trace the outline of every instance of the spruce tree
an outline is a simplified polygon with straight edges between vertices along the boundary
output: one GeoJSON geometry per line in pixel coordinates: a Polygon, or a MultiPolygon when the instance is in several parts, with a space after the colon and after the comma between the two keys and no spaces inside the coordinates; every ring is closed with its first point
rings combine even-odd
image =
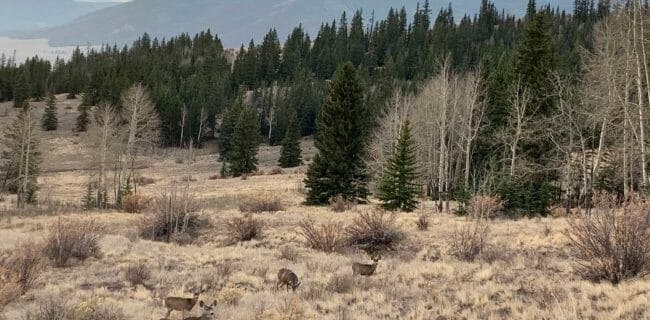
{"type": "Polygon", "coordinates": [[[13,96],[14,100],[14,107],[19,108],[23,107],[24,102],[29,98],[29,89],[26,78],[25,74],[21,73],[17,79],[14,88],[13,96]]]}
{"type": "Polygon", "coordinates": [[[367,126],[367,109],[363,102],[363,91],[354,67],[349,61],[338,69],[328,89],[328,94],[317,120],[318,133],[315,138],[315,144],[318,152],[308,170],[305,182],[308,192],[305,203],[315,205],[326,204],[332,196],[340,195],[349,200],[364,200],[368,194],[367,183],[368,177],[364,161],[367,126]]]}
{"type": "Polygon", "coordinates": [[[46,107],[41,120],[41,124],[44,131],[52,131],[57,129],[58,125],[58,121],[56,101],[55,96],[50,92],[46,100],[46,107]]]}
{"type": "Polygon", "coordinates": [[[79,114],[76,120],[76,130],[79,132],[83,132],[87,131],[89,122],[90,121],[89,114],[89,106],[79,105],[78,110],[79,114]]]}
{"type": "Polygon", "coordinates": [[[246,106],[241,111],[234,129],[232,143],[232,150],[228,158],[230,172],[235,176],[239,176],[257,171],[257,160],[256,156],[260,139],[260,130],[257,112],[251,107],[246,106]]]}
{"type": "Polygon", "coordinates": [[[378,197],[382,202],[382,207],[388,210],[401,210],[410,212],[417,208],[418,202],[416,198],[419,192],[419,186],[416,182],[418,177],[417,168],[416,150],[415,143],[411,135],[410,123],[407,120],[402,126],[398,140],[395,146],[387,167],[380,181],[378,197]]]}
{"type": "Polygon", "coordinates": [[[282,141],[281,155],[279,159],[279,163],[281,167],[286,168],[296,167],[302,164],[300,142],[300,133],[296,110],[292,109],[289,109],[288,114],[288,122],[284,138],[282,141]]]}
{"type": "Polygon", "coordinates": [[[235,126],[242,106],[238,104],[229,108],[224,114],[224,118],[220,127],[218,143],[219,149],[219,160],[227,161],[232,150],[233,140],[232,142],[235,126]]]}

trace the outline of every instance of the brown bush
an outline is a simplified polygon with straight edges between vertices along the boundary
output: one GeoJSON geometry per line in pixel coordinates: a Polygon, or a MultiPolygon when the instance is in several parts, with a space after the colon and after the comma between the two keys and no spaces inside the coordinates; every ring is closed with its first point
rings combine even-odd
{"type": "Polygon", "coordinates": [[[243,217],[236,217],[226,222],[225,227],[226,225],[227,234],[232,243],[235,243],[243,241],[248,241],[257,238],[261,237],[263,225],[262,221],[255,218],[250,214],[243,217]]]}
{"type": "Polygon", "coordinates": [[[34,287],[39,278],[44,266],[42,249],[41,245],[31,241],[27,242],[19,243],[16,247],[2,263],[9,272],[9,277],[12,278],[19,287],[21,296],[24,294],[30,289],[34,287]]]}
{"type": "Polygon", "coordinates": [[[425,214],[423,214],[419,216],[415,223],[417,228],[421,231],[425,231],[428,230],[429,226],[429,220],[427,215],[425,214]]]}
{"type": "Polygon", "coordinates": [[[156,182],[157,181],[153,178],[146,177],[142,176],[138,176],[135,181],[138,184],[136,185],[144,186],[152,184],[156,182]]]}
{"type": "Polygon", "coordinates": [[[572,244],[570,248],[573,255],[578,261],[575,270],[583,278],[594,281],[608,281],[614,284],[626,279],[638,276],[650,263],[650,217],[647,213],[647,209],[636,209],[624,208],[621,213],[614,210],[607,210],[569,220],[569,228],[565,233],[572,244]]]}
{"type": "Polygon", "coordinates": [[[269,212],[275,212],[284,210],[281,200],[276,196],[271,195],[267,194],[257,194],[257,195],[246,197],[241,200],[239,206],[239,210],[242,212],[252,213],[269,212]]]}
{"type": "Polygon", "coordinates": [[[208,178],[208,180],[218,180],[220,178],[219,175],[210,175],[208,178]]]}
{"type": "Polygon", "coordinates": [[[503,202],[499,197],[477,194],[472,196],[469,203],[468,212],[472,217],[486,219],[493,218],[497,213],[503,209],[503,202]]]}
{"type": "Polygon", "coordinates": [[[0,257],[0,308],[5,305],[10,303],[26,293],[30,289],[34,287],[38,280],[43,270],[44,265],[43,261],[42,248],[37,244],[33,242],[24,242],[18,244],[13,250],[0,257]]]}
{"type": "Polygon", "coordinates": [[[279,258],[291,261],[297,261],[299,254],[298,250],[293,246],[288,245],[286,246],[281,247],[280,252],[279,258]]]}
{"type": "Polygon", "coordinates": [[[25,316],[24,320],[69,320],[69,309],[66,301],[62,298],[53,297],[49,297],[40,301],[37,308],[32,308],[33,310],[28,312],[25,316]]]}
{"type": "Polygon", "coordinates": [[[140,222],[140,234],[142,238],[156,241],[186,243],[196,237],[199,229],[207,224],[200,216],[201,206],[194,196],[185,191],[164,194],[154,199],[149,213],[144,216],[140,222]]]}
{"type": "Polygon", "coordinates": [[[151,202],[151,198],[135,194],[130,194],[122,197],[121,204],[123,210],[128,213],[142,213],[148,207],[151,202]]]}
{"type": "Polygon", "coordinates": [[[133,286],[141,285],[145,285],[146,282],[150,279],[151,275],[150,269],[148,267],[144,262],[139,262],[130,265],[126,268],[125,273],[126,280],[133,286]]]}
{"type": "Polygon", "coordinates": [[[341,294],[346,293],[352,291],[353,285],[353,278],[349,275],[341,275],[335,274],[330,277],[327,283],[326,288],[328,291],[341,294]]]}
{"type": "Polygon", "coordinates": [[[58,221],[50,225],[48,229],[49,233],[45,241],[45,245],[44,252],[47,257],[52,260],[56,267],[64,267],[69,265],[71,257],[82,262],[91,257],[101,258],[102,254],[99,242],[103,235],[103,226],[88,219],[67,219],[59,218],[58,221]]]}
{"type": "Polygon", "coordinates": [[[396,215],[393,213],[387,213],[382,210],[378,210],[371,212],[362,212],[355,218],[352,224],[344,230],[347,236],[346,243],[351,246],[357,247],[371,254],[386,250],[393,250],[401,241],[405,239],[405,235],[396,225],[396,215]]]}
{"type": "Polygon", "coordinates": [[[487,224],[476,219],[475,221],[465,224],[454,231],[451,236],[450,250],[450,254],[462,260],[469,261],[473,261],[484,251],[488,234],[488,228],[487,224]]]}
{"type": "Polygon", "coordinates": [[[339,223],[328,222],[324,224],[316,224],[313,219],[307,218],[299,223],[300,230],[299,233],[304,236],[310,248],[322,251],[328,253],[334,252],[341,248],[344,243],[344,239],[341,231],[343,226],[339,223]]]}
{"type": "Polygon", "coordinates": [[[329,201],[331,210],[335,212],[343,212],[349,210],[351,210],[356,207],[357,204],[356,201],[346,199],[343,195],[337,195],[329,199],[329,201]]]}

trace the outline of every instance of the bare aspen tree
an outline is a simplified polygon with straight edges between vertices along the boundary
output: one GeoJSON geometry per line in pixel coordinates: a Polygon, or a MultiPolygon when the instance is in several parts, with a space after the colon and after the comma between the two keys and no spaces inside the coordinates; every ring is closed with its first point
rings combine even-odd
{"type": "Polygon", "coordinates": [[[516,172],[518,152],[521,142],[529,138],[531,132],[530,125],[536,110],[530,110],[531,95],[529,89],[521,86],[521,81],[519,78],[512,88],[509,101],[510,105],[510,117],[506,128],[501,134],[501,138],[509,153],[509,176],[514,177],[516,172]]]}
{"type": "Polygon", "coordinates": [[[637,0],[633,0],[632,11],[632,19],[631,19],[633,38],[633,49],[637,70],[636,82],[637,88],[638,111],[639,135],[639,144],[641,155],[641,163],[642,181],[641,185],[645,187],[647,182],[646,155],[645,122],[645,107],[643,81],[643,71],[645,62],[641,55],[642,48],[643,37],[637,29],[639,12],[638,4],[637,0]]]}
{"type": "Polygon", "coordinates": [[[207,124],[208,116],[207,111],[206,113],[205,107],[202,107],[200,111],[199,118],[199,126],[196,140],[200,148],[201,141],[203,134],[203,130],[207,124]]]}
{"type": "Polygon", "coordinates": [[[122,95],[123,115],[126,121],[126,137],[124,140],[120,165],[119,184],[118,188],[124,186],[133,175],[136,157],[139,150],[147,147],[151,148],[156,146],[158,142],[160,126],[160,120],[148,93],[142,84],[139,83],[132,86],[122,95]]]}
{"type": "Polygon", "coordinates": [[[179,124],[180,126],[180,134],[179,147],[183,147],[184,141],[184,130],[186,125],[187,111],[187,106],[184,104],[181,110],[181,120],[179,124]]]}
{"type": "Polygon", "coordinates": [[[473,144],[478,135],[483,122],[483,118],[485,113],[486,104],[481,99],[481,73],[479,68],[476,72],[468,74],[462,81],[460,87],[463,92],[461,99],[463,99],[459,107],[454,109],[459,113],[458,117],[460,124],[459,134],[464,156],[464,168],[463,183],[466,189],[469,187],[471,166],[471,156],[473,144]]]}
{"type": "Polygon", "coordinates": [[[106,198],[108,193],[108,179],[107,179],[109,159],[115,150],[115,143],[118,133],[119,120],[118,115],[114,107],[107,103],[100,103],[95,111],[94,123],[90,130],[90,135],[93,140],[98,167],[97,196],[96,203],[100,207],[108,201],[106,198]]]}
{"type": "Polygon", "coordinates": [[[391,97],[386,103],[386,107],[384,112],[378,121],[377,127],[372,134],[368,148],[368,152],[367,165],[374,182],[376,181],[385,170],[389,158],[399,135],[399,131],[404,121],[408,120],[413,108],[413,97],[404,95],[400,89],[396,89],[391,97]]]}

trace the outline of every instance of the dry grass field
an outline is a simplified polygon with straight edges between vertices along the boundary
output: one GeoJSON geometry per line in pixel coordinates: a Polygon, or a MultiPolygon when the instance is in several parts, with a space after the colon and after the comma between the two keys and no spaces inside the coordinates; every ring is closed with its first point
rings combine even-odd
{"type": "MultiPolygon", "coordinates": [[[[43,172],[39,180],[41,209],[14,215],[11,196],[0,204],[0,252],[27,240],[42,241],[47,235],[47,228],[59,219],[79,218],[91,219],[104,227],[105,235],[100,239],[101,256],[58,269],[49,262],[33,288],[20,298],[0,309],[0,319],[36,319],[33,314],[56,305],[65,309],[70,314],[84,314],[85,310],[103,310],[104,319],[161,319],[166,311],[161,301],[168,295],[192,297],[188,290],[199,284],[208,289],[199,298],[207,302],[218,301],[214,319],[650,319],[650,276],[616,284],[583,281],[574,271],[566,230],[566,218],[548,218],[509,220],[497,219],[488,221],[487,248],[472,262],[462,261],[450,253],[456,230],[471,223],[467,218],[434,212],[434,203],[424,202],[416,213],[397,213],[396,225],[407,236],[393,251],[384,253],[373,277],[352,277],[351,262],[372,262],[366,254],[358,250],[344,249],[328,254],[309,248],[297,225],[308,216],[319,222],[339,222],[343,226],[351,224],[358,214],[375,210],[376,204],[359,205],[345,212],[335,212],[327,207],[301,206],[305,166],[273,173],[280,147],[260,147],[260,174],[243,179],[211,179],[220,169],[215,148],[211,143],[196,152],[195,162],[187,161],[185,150],[168,149],[141,157],[137,167],[139,176],[153,179],[153,183],[137,187],[140,194],[150,197],[185,189],[201,204],[200,214],[204,225],[191,243],[184,245],[142,240],[138,228],[143,215],[110,211],[84,212],[79,205],[90,175],[90,152],[83,134],[75,135],[72,131],[78,101],[65,101],[59,96],[61,128],[53,133],[42,133],[43,172]],[[249,197],[278,197],[283,208],[279,211],[252,214],[263,223],[262,235],[254,240],[231,244],[225,223],[234,217],[242,217],[239,204],[249,197]],[[303,283],[294,291],[275,290],[276,273],[282,267],[292,269],[303,283]],[[146,271],[141,284],[131,285],[133,269],[137,266],[146,271]],[[419,230],[415,223],[421,214],[428,215],[429,230],[419,230]]],[[[16,111],[3,104],[0,108],[0,127],[4,128],[16,111]]],[[[304,157],[309,160],[315,152],[310,139],[303,141],[304,157]]],[[[198,306],[185,316],[199,314],[198,306]]],[[[180,319],[180,312],[173,312],[171,318],[180,319]]]]}

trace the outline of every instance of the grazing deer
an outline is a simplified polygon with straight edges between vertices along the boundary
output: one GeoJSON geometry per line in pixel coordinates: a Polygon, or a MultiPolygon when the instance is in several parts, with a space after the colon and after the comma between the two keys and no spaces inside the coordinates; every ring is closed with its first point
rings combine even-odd
{"type": "Polygon", "coordinates": [[[214,300],[212,304],[208,305],[203,302],[204,301],[199,301],[199,307],[203,309],[202,314],[201,316],[197,317],[192,317],[184,318],[184,320],[208,320],[213,318],[214,316],[214,310],[217,304],[217,300],[214,300]]]}
{"type": "Polygon", "coordinates": [[[184,318],[184,311],[190,311],[196,304],[198,300],[199,295],[205,291],[203,288],[199,290],[194,292],[193,298],[169,297],[165,298],[163,302],[164,307],[168,309],[165,318],[169,318],[172,311],[181,311],[184,318]]]}
{"type": "Polygon", "coordinates": [[[280,286],[285,286],[288,292],[288,290],[290,286],[294,292],[298,286],[300,286],[301,282],[298,279],[297,275],[292,271],[288,269],[283,268],[279,270],[278,275],[278,280],[276,284],[276,291],[280,286]]]}
{"type": "Polygon", "coordinates": [[[371,256],[371,258],[373,262],[372,264],[365,264],[354,262],[352,265],[353,275],[359,275],[368,276],[373,275],[377,267],[378,261],[382,259],[380,255],[375,255],[377,256],[371,256]]]}

